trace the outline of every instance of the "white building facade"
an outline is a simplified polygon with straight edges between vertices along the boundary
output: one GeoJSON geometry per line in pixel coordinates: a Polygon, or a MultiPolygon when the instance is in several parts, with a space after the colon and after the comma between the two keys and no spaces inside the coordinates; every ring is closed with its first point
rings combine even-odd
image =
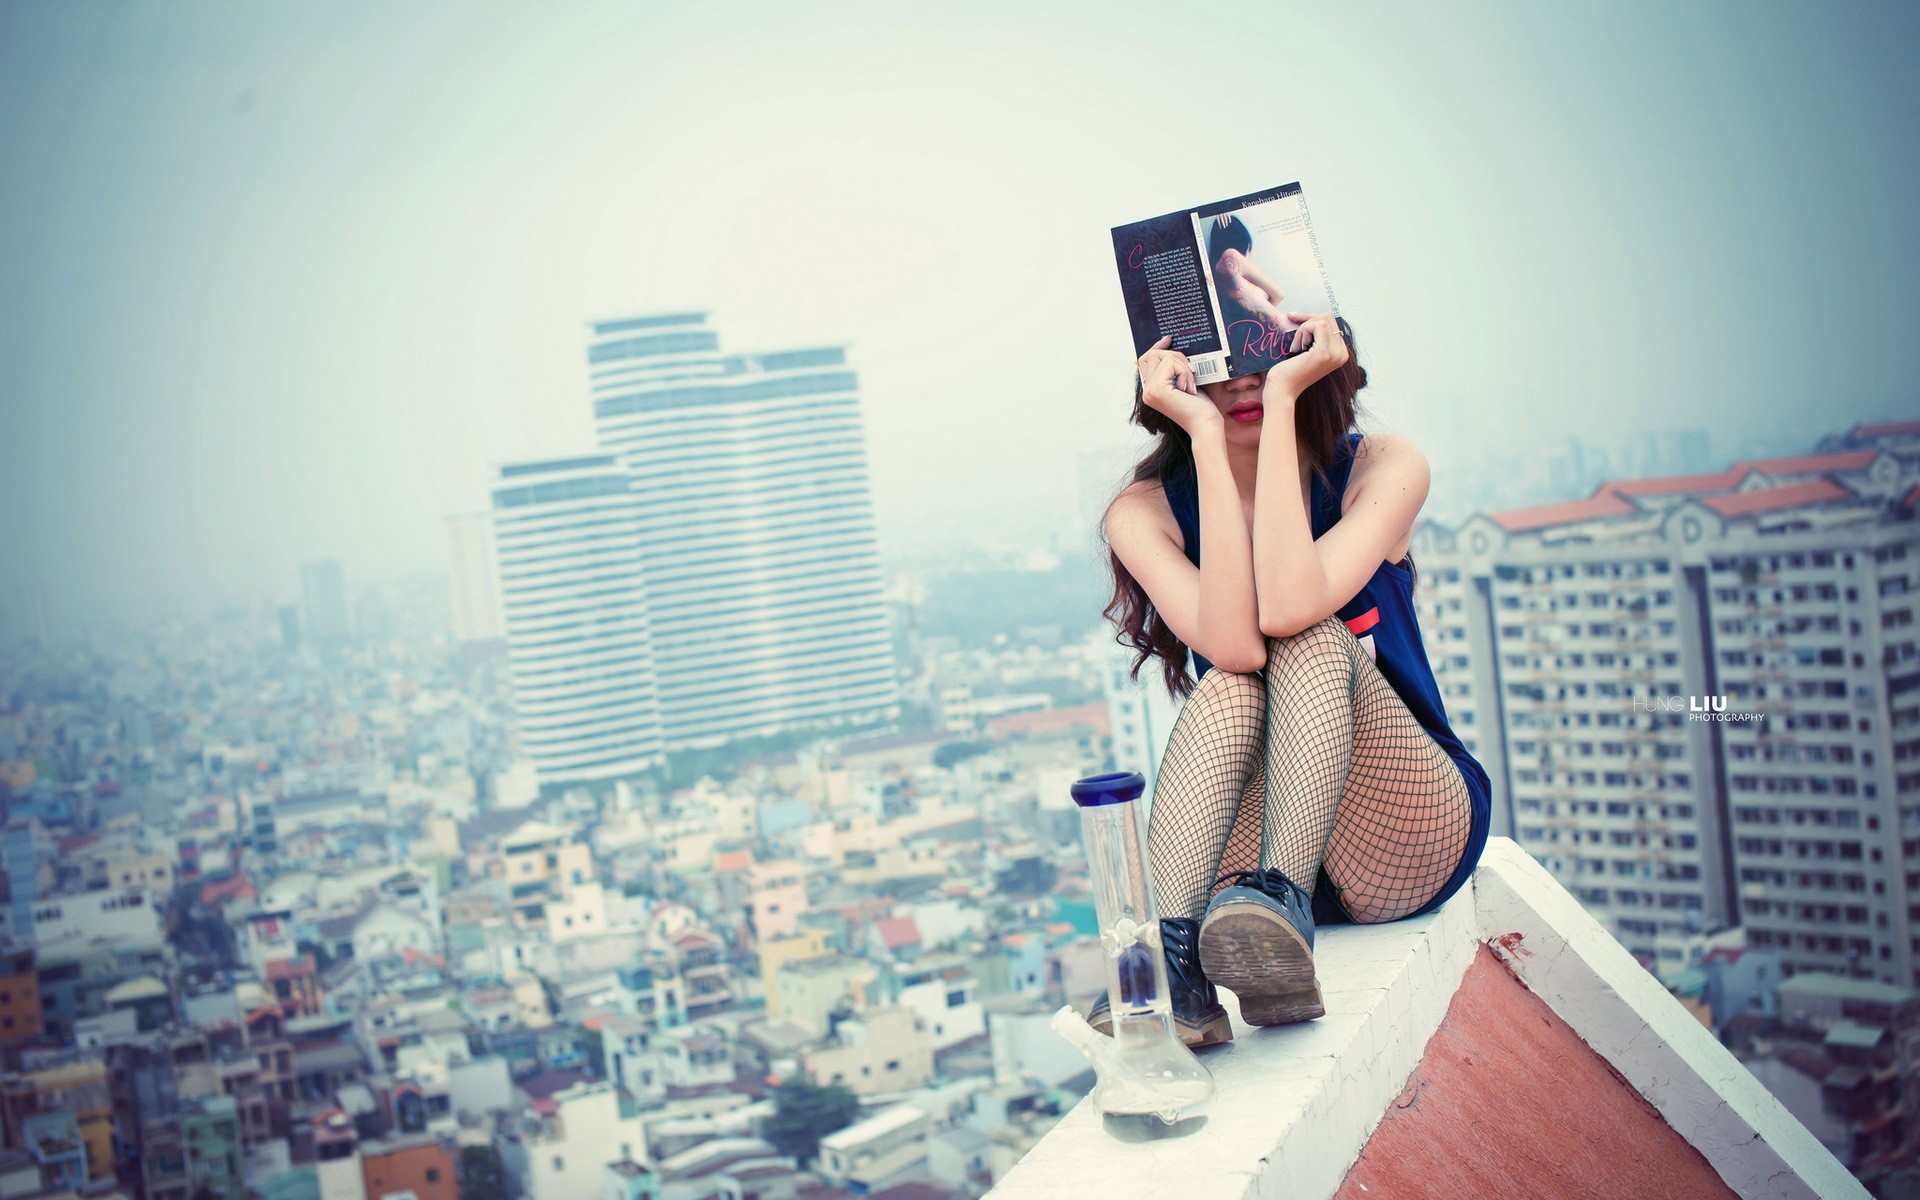
{"type": "Polygon", "coordinates": [[[661,760],[661,723],[637,521],[637,502],[626,473],[609,453],[501,466],[492,493],[493,532],[500,570],[500,595],[507,628],[511,679],[522,744],[543,783],[603,780],[640,772],[661,760]]]}
{"type": "Polygon", "coordinates": [[[857,378],[838,347],[759,355],[723,355],[703,313],[635,317],[592,325],[588,356],[598,441],[630,471],[648,596],[663,735],[668,747],[718,745],[732,738],[773,734],[794,726],[869,724],[896,716],[899,702],[871,501],[857,378]]]}

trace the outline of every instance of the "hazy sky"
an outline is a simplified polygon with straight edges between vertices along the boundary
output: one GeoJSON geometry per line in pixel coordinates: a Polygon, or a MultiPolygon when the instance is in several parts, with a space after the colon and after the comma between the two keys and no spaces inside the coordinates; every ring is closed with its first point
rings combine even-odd
{"type": "Polygon", "coordinates": [[[1654,426],[1817,431],[1918,410],[1906,360],[1920,308],[1914,213],[1920,9],[1912,5],[991,5],[305,4],[0,2],[0,561],[9,583],[43,579],[57,606],[80,609],[166,597],[292,598],[300,560],[336,555],[358,579],[442,570],[445,515],[482,507],[491,462],[592,444],[582,345],[588,318],[705,306],[735,351],[846,341],[862,374],[877,505],[888,544],[950,545],[1008,533],[1040,543],[1080,537],[1075,499],[1084,463],[1125,444],[1131,361],[1106,230],[1113,223],[1301,179],[1338,296],[1372,373],[1371,422],[1418,439],[1445,480],[1476,455],[1654,426]]]}

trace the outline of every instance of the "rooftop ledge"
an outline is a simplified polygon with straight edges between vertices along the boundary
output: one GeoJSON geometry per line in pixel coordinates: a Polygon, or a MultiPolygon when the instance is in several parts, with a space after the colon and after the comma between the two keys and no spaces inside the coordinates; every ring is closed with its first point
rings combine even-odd
{"type": "Polygon", "coordinates": [[[1210,1200],[1260,1196],[1307,1200],[1415,1196],[1866,1198],[1867,1191],[1734,1057],[1513,841],[1491,839],[1471,884],[1433,915],[1381,926],[1339,926],[1319,932],[1316,958],[1328,1014],[1314,1022],[1262,1030],[1244,1025],[1232,996],[1221,989],[1236,1032],[1232,1043],[1201,1052],[1219,1087],[1209,1115],[1185,1135],[1133,1141],[1109,1132],[1091,1101],[1083,1101],[1023,1158],[990,1193],[992,1200],[1097,1196],[1107,1200],[1210,1200]]]}

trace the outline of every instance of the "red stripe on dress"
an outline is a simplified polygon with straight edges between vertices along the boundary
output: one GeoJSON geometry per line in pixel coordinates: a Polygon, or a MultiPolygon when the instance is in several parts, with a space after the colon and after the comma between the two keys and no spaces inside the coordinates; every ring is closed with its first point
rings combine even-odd
{"type": "Polygon", "coordinates": [[[1345,621],[1348,628],[1356,636],[1363,634],[1378,624],[1380,617],[1377,606],[1356,617],[1345,621]]]}

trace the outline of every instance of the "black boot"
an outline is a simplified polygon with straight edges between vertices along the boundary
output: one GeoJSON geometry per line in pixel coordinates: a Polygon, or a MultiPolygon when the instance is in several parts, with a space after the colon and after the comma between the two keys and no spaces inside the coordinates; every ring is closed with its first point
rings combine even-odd
{"type": "Polygon", "coordinates": [[[1203,920],[1199,943],[1210,974],[1231,989],[1238,999],[1242,1018],[1251,1025],[1266,1026],[1316,1019],[1325,1013],[1312,953],[1315,932],[1311,893],[1275,869],[1234,872],[1222,879],[1237,884],[1220,890],[1211,899],[1203,920]]]}
{"type": "MultiPolygon", "coordinates": [[[[1213,985],[1201,970],[1198,949],[1198,921],[1191,918],[1161,918],[1161,933],[1165,955],[1172,1011],[1177,1032],[1188,1047],[1196,1047],[1227,1042],[1232,1036],[1229,1019],[1213,985]]],[[[1104,991],[1096,1001],[1088,1017],[1089,1023],[1099,1032],[1111,1036],[1113,1029],[1108,995],[1104,991]]]]}

